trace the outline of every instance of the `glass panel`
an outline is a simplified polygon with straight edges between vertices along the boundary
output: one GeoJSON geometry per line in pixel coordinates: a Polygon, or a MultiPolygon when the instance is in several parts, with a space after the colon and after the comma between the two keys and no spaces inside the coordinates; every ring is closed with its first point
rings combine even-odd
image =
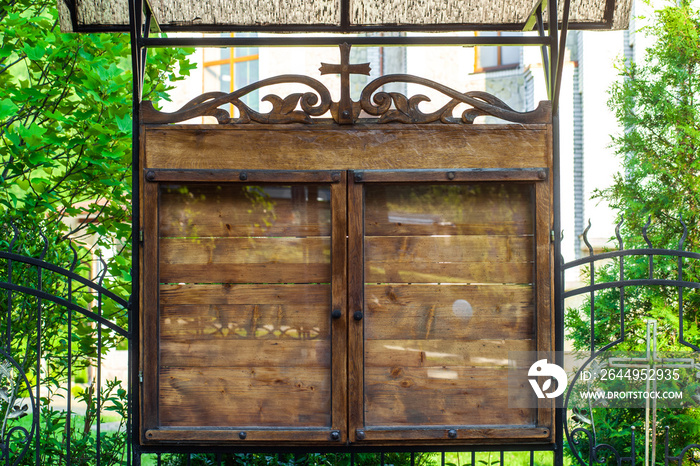
{"type": "MultiPolygon", "coordinates": [[[[253,55],[258,55],[258,47],[242,47],[240,48],[235,48],[235,57],[243,57],[253,55]]],[[[253,37],[257,37],[259,35],[256,33],[237,33],[234,37],[242,38],[246,37],[249,38],[253,37]]]]}
{"type": "Polygon", "coordinates": [[[501,47],[501,65],[504,66],[512,65],[516,65],[520,63],[520,54],[521,48],[512,46],[501,47]]]}
{"type": "Polygon", "coordinates": [[[482,46],[477,48],[477,59],[478,57],[477,69],[486,69],[496,67],[499,65],[498,60],[498,47],[492,46],[482,46]]]}
{"type": "Polygon", "coordinates": [[[530,184],[475,183],[471,184],[369,185],[365,186],[365,318],[364,322],[365,398],[365,421],[367,426],[492,425],[532,425],[536,411],[504,409],[507,405],[508,351],[535,350],[535,314],[533,280],[534,256],[534,193],[530,184]]]}
{"type": "Polygon", "coordinates": [[[159,415],[162,426],[217,426],[330,427],[331,391],[331,341],[330,190],[326,185],[284,186],[225,184],[173,184],[161,186],[159,211],[160,353],[159,357],[160,383],[159,415]]]}
{"type": "MultiPolygon", "coordinates": [[[[511,46],[501,47],[501,66],[518,65],[520,62],[521,47],[511,46]]],[[[518,37],[522,35],[520,32],[509,32],[501,32],[502,36],[518,37]]]]}
{"type": "MultiPolygon", "coordinates": [[[[481,46],[475,48],[476,52],[477,66],[475,67],[479,70],[495,67],[499,66],[499,60],[498,56],[499,52],[499,48],[494,46],[481,46]]],[[[484,31],[479,33],[480,36],[489,37],[497,36],[500,34],[494,31],[484,31]]]]}

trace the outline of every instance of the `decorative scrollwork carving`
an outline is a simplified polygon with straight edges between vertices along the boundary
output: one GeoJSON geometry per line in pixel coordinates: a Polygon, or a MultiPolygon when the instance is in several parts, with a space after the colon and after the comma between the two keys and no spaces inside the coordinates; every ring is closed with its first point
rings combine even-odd
{"type": "Polygon", "coordinates": [[[0,430],[0,457],[4,464],[18,464],[27,452],[31,438],[35,432],[37,419],[33,416],[30,430],[23,426],[11,426],[10,422],[15,419],[19,419],[36,410],[36,403],[26,375],[16,361],[3,351],[0,350],[0,356],[3,360],[0,364],[0,412],[2,416],[2,426],[0,430]],[[22,400],[18,395],[26,391],[29,395],[29,404],[22,400]]]}
{"type": "Polygon", "coordinates": [[[476,117],[489,115],[517,123],[548,123],[551,118],[551,106],[544,102],[540,102],[539,106],[533,112],[518,112],[509,107],[505,102],[490,94],[480,91],[473,91],[462,93],[434,81],[410,75],[397,74],[384,76],[374,80],[363,89],[360,100],[362,109],[370,115],[379,116],[379,122],[428,123],[439,121],[443,123],[454,123],[459,122],[453,116],[454,109],[460,104],[467,104],[473,107],[464,111],[461,116],[461,122],[469,124],[473,123],[476,117]],[[419,103],[431,100],[424,95],[416,95],[409,98],[399,93],[375,92],[387,83],[401,82],[419,84],[436,90],[453,99],[437,111],[430,113],[423,113],[419,108],[419,103]],[[393,102],[394,109],[390,108],[393,102]]]}
{"type": "Polygon", "coordinates": [[[635,444],[635,429],[633,425],[631,428],[631,456],[623,457],[617,449],[612,445],[603,443],[598,445],[595,433],[583,427],[579,427],[573,430],[569,438],[569,445],[575,457],[581,465],[588,466],[580,455],[578,448],[581,444],[583,435],[587,436],[588,446],[588,458],[591,464],[595,463],[602,464],[608,464],[608,460],[611,456],[614,457],[614,464],[621,466],[624,461],[634,466],[636,457],[635,444]]]}
{"type": "Polygon", "coordinates": [[[362,109],[378,123],[398,122],[415,124],[439,122],[472,124],[478,116],[493,116],[509,122],[543,124],[551,121],[551,103],[542,101],[535,110],[528,112],[517,112],[495,96],[481,91],[473,91],[462,93],[434,81],[406,74],[399,74],[384,76],[372,81],[363,89],[359,103],[350,99],[349,74],[369,74],[369,64],[353,65],[348,64],[350,46],[344,43],[341,47],[341,65],[324,65],[320,68],[321,74],[341,73],[341,102],[332,102],[329,90],[319,81],[310,77],[298,75],[286,75],[265,79],[228,94],[221,92],[210,92],[197,97],[174,113],[158,112],[148,100],[142,103],[141,118],[144,123],[151,124],[175,123],[202,116],[214,116],[220,124],[241,124],[252,123],[269,124],[292,123],[313,123],[314,119],[328,112],[337,124],[350,124],[358,122],[362,109]],[[257,112],[242,102],[241,98],[262,87],[284,83],[297,83],[309,86],[315,92],[295,93],[283,98],[275,95],[267,95],[261,100],[272,103],[272,111],[265,113],[257,112]],[[400,93],[379,91],[386,84],[397,82],[419,84],[438,91],[452,99],[447,104],[430,114],[420,111],[419,104],[431,100],[424,95],[406,96],[400,93]],[[237,108],[240,117],[232,118],[229,112],[219,107],[228,103],[237,108]],[[460,103],[471,106],[458,118],[453,117],[453,112],[460,103]]]}
{"type": "Polygon", "coordinates": [[[143,122],[156,124],[175,123],[202,116],[214,116],[220,124],[243,124],[252,122],[272,124],[281,123],[311,123],[311,117],[321,116],[331,108],[331,95],[327,88],[319,81],[310,77],[295,75],[283,75],[272,78],[262,80],[228,94],[221,92],[208,92],[197,97],[175,112],[171,113],[161,112],[155,109],[150,101],[143,101],[141,111],[141,118],[143,122]],[[248,106],[240,99],[256,90],[270,85],[296,83],[307,85],[316,92],[295,93],[283,98],[273,95],[267,95],[262,100],[272,103],[272,110],[267,113],[259,113],[248,106]],[[232,118],[229,112],[218,107],[225,104],[230,104],[236,107],[240,114],[238,118],[232,118]]]}

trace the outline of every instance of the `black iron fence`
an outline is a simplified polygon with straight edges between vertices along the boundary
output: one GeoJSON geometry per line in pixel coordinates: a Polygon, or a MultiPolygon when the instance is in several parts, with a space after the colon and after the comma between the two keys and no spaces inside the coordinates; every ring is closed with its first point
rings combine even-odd
{"type": "Polygon", "coordinates": [[[133,452],[125,434],[129,429],[128,381],[115,377],[110,379],[103,372],[103,362],[108,349],[127,348],[131,337],[127,327],[128,315],[128,302],[102,286],[106,271],[104,263],[96,277],[90,277],[90,269],[79,264],[77,251],[71,243],[49,246],[49,240],[40,232],[21,231],[15,226],[5,226],[4,250],[0,250],[0,315],[3,321],[0,351],[0,415],[3,419],[0,434],[0,452],[3,463],[8,465],[31,464],[92,464],[103,465],[128,464],[133,452]],[[49,262],[48,258],[70,264],[65,269],[49,262]]]}
{"type": "Polygon", "coordinates": [[[615,227],[618,249],[596,253],[588,238],[590,223],[582,235],[589,252],[588,256],[562,265],[562,275],[585,265],[588,284],[563,292],[564,299],[585,295],[584,304],[567,312],[567,329],[577,328],[589,333],[587,338],[580,334],[569,338],[579,342],[579,359],[564,398],[565,421],[563,427],[571,456],[581,465],[610,464],[700,464],[700,380],[698,318],[700,254],[684,250],[684,243],[688,235],[687,227],[681,216],[682,234],[676,248],[655,248],[647,233],[651,217],[640,233],[646,247],[626,249],[620,233],[621,222],[615,227]],[[685,400],[659,405],[658,399],[643,394],[664,395],[663,390],[678,389],[681,382],[680,368],[686,371],[685,400]],[[581,404],[572,403],[574,395],[583,388],[589,396],[581,404]],[[673,379],[672,383],[663,384],[666,375],[673,379]],[[684,319],[687,314],[694,315],[694,321],[684,319]],[[686,333],[692,333],[694,341],[686,339],[686,333]],[[601,396],[596,400],[591,398],[591,394],[601,396]],[[604,378],[607,384],[597,383],[604,378]],[[657,332],[657,324],[664,328],[657,332]]]}
{"type": "MultiPolygon", "coordinates": [[[[497,447],[475,447],[470,451],[418,451],[318,452],[299,450],[286,453],[278,451],[245,452],[222,449],[164,449],[146,454],[131,442],[131,370],[124,370],[119,378],[106,373],[105,362],[114,352],[125,354],[130,344],[138,344],[129,331],[130,307],[128,301],[103,287],[106,270],[103,264],[92,278],[88,269],[79,264],[77,251],[71,244],[51,245],[41,233],[35,234],[6,226],[7,237],[0,246],[0,316],[4,322],[0,336],[0,455],[3,464],[130,465],[412,465],[528,466],[556,464],[558,455],[553,451],[536,451],[524,446],[522,451],[507,451],[497,447]],[[68,263],[66,269],[54,263],[68,263]]],[[[565,298],[585,295],[588,312],[582,318],[579,311],[568,310],[567,320],[578,313],[588,336],[587,355],[570,380],[564,403],[564,430],[567,447],[565,463],[598,464],[700,464],[700,446],[692,438],[692,425],[672,424],[659,428],[662,421],[674,418],[664,411],[643,425],[634,409],[627,409],[623,416],[610,409],[569,406],[584,371],[590,369],[596,357],[640,335],[629,321],[640,317],[644,309],[629,310],[630,303],[640,304],[640,291],[655,287],[665,290],[659,295],[667,306],[673,295],[676,334],[674,344],[696,356],[699,350],[694,323],[684,319],[689,304],[696,313],[700,285],[693,277],[699,266],[700,254],[683,250],[687,229],[675,249],[654,248],[643,231],[647,247],[625,250],[618,227],[618,250],[595,254],[584,232],[590,256],[560,266],[562,274],[582,266],[589,267],[588,284],[564,293],[565,298]],[[629,425],[616,424],[613,432],[610,418],[617,416],[629,425]],[[600,271],[617,274],[615,279],[607,281],[600,271]],[[612,294],[617,304],[610,307],[612,294]],[[646,272],[639,277],[640,267],[646,272]]],[[[697,406],[692,398],[680,410],[696,410],[695,434],[700,433],[697,406]]]]}

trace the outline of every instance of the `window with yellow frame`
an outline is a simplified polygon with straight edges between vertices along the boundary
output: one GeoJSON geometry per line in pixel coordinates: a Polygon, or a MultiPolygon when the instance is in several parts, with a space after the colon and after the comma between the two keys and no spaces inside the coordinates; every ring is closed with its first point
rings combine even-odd
{"type": "MultiPolygon", "coordinates": [[[[259,80],[259,56],[257,47],[237,48],[204,48],[203,65],[203,92],[218,90],[229,93],[259,80]]],[[[243,102],[254,110],[258,110],[259,97],[257,90],[242,98],[243,102]]],[[[244,34],[238,33],[236,37],[254,37],[256,33],[244,34]]],[[[234,109],[232,105],[230,111],[233,115],[234,109]]]]}
{"type": "MultiPolygon", "coordinates": [[[[520,64],[521,51],[522,47],[518,46],[479,46],[475,48],[475,72],[483,72],[513,69],[517,68],[520,64]]],[[[479,36],[518,36],[522,33],[516,32],[503,32],[485,31],[479,33],[479,36]]]]}

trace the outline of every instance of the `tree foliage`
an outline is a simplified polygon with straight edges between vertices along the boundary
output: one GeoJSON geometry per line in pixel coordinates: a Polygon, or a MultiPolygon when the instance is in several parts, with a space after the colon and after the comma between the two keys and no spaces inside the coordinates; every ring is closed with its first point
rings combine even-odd
{"type": "Polygon", "coordinates": [[[655,221],[654,236],[661,247],[676,245],[683,232],[678,220],[680,214],[691,227],[685,245],[690,250],[700,249],[700,179],[700,12],[685,1],[681,5],[659,9],[644,31],[655,40],[647,51],[644,63],[624,63],[620,68],[621,79],[612,88],[609,104],[621,126],[627,130],[613,138],[613,144],[622,161],[623,172],[616,175],[613,186],[597,193],[598,197],[605,199],[624,219],[626,232],[640,232],[650,215],[655,221]]]}
{"type": "MultiPolygon", "coordinates": [[[[645,32],[652,40],[642,63],[620,63],[619,80],[612,86],[609,104],[624,131],[613,137],[613,146],[622,163],[622,171],[615,176],[613,185],[596,193],[596,197],[606,200],[617,212],[624,249],[649,247],[642,233],[650,220],[646,235],[654,247],[678,249],[685,230],[680,219],[687,225],[687,236],[682,245],[683,250],[700,251],[700,102],[700,11],[685,0],[679,4],[668,2],[649,19],[645,32]]],[[[659,323],[659,351],[691,351],[680,343],[678,289],[673,287],[645,286],[625,288],[625,340],[614,348],[623,351],[646,351],[646,320],[653,319],[659,323]]],[[[610,443],[622,453],[629,454],[630,426],[637,426],[637,453],[644,451],[644,409],[609,410],[600,409],[583,415],[596,424],[599,443],[610,443]]],[[[671,426],[671,455],[700,438],[700,408],[696,400],[687,395],[679,409],[660,410],[656,436],[657,462],[663,459],[663,425],[671,426]]],[[[597,292],[595,306],[595,346],[599,348],[621,337],[620,290],[614,288],[597,292]]],[[[569,339],[576,350],[590,349],[590,300],[586,300],[580,309],[568,309],[565,321],[569,339]]],[[[700,293],[687,288],[684,292],[684,340],[700,346],[700,293]]],[[[649,279],[649,259],[645,256],[632,256],[625,259],[625,279],[649,279]]],[[[654,257],[654,278],[678,279],[678,260],[674,257],[654,257]]],[[[619,280],[619,263],[616,259],[595,271],[596,283],[619,280]]],[[[692,281],[700,280],[700,268],[696,261],[684,260],[682,279],[692,281]]],[[[700,389],[697,382],[687,388],[692,392],[700,389]]]]}
{"type": "MultiPolygon", "coordinates": [[[[54,0],[14,0],[0,4],[0,178],[3,188],[0,192],[0,210],[3,220],[42,228],[54,239],[72,238],[105,249],[115,245],[127,247],[131,233],[130,223],[131,181],[129,166],[131,162],[131,95],[130,44],[128,34],[60,34],[54,0]]],[[[167,99],[168,83],[182,78],[191,68],[184,51],[176,49],[159,49],[151,52],[146,71],[145,98],[156,101],[167,99]]],[[[127,279],[129,275],[128,255],[123,252],[111,264],[111,276],[127,279]]]]}
{"type": "MultiPolygon", "coordinates": [[[[131,107],[132,85],[129,35],[121,34],[61,34],[55,0],[4,0],[0,7],[0,249],[7,251],[15,235],[13,227],[20,231],[12,251],[68,267],[75,259],[66,239],[70,238],[77,249],[77,274],[93,276],[90,263],[96,251],[104,252],[107,269],[100,279],[105,287],[127,300],[131,289],[131,107]]],[[[0,292],[0,314],[3,324],[1,347],[17,364],[0,372],[0,443],[16,453],[26,445],[35,452],[24,459],[34,465],[35,453],[43,465],[64,463],[69,432],[72,437],[71,452],[74,464],[94,464],[96,436],[93,429],[99,418],[98,413],[117,412],[123,421],[117,432],[102,432],[102,464],[121,464],[125,459],[125,430],[126,394],[119,380],[103,381],[101,387],[89,383],[71,394],[83,400],[85,416],[69,425],[65,413],[53,409],[48,403],[51,398],[68,396],[66,383],[124,340],[104,327],[98,332],[94,321],[57,304],[19,293],[8,294],[0,292]],[[35,392],[39,376],[41,380],[40,446],[16,440],[23,432],[16,430],[11,442],[12,428],[26,424],[28,419],[12,415],[14,401],[35,392]]],[[[95,293],[60,275],[16,262],[0,261],[0,279],[29,287],[41,286],[49,295],[65,297],[85,309],[91,309],[124,328],[127,322],[127,311],[109,300],[96,301],[95,293]]],[[[189,74],[188,50],[160,49],[150,51],[146,68],[144,97],[156,101],[166,99],[172,83],[189,74]]]]}

